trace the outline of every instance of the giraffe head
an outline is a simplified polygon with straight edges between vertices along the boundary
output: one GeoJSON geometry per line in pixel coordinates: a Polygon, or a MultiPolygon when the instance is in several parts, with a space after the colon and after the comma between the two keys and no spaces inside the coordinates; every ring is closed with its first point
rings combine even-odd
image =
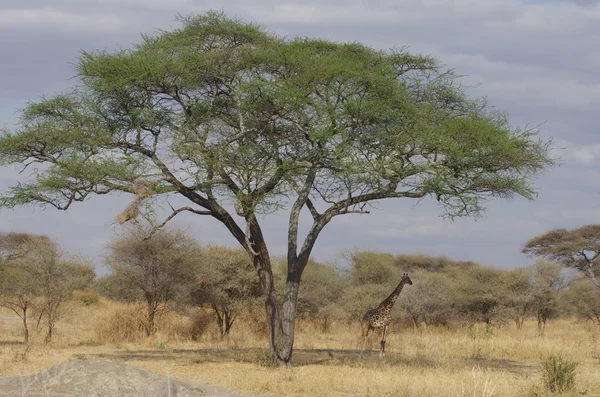
{"type": "Polygon", "coordinates": [[[408,274],[409,273],[403,273],[402,282],[403,280],[404,284],[412,285],[413,283],[408,274]]]}

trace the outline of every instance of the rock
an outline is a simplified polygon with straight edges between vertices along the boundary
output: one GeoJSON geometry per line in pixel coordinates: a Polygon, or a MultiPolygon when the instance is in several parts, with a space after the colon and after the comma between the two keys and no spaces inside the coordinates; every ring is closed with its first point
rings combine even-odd
{"type": "Polygon", "coordinates": [[[147,370],[130,366],[122,363],[100,360],[77,360],[59,364],[42,373],[26,376],[11,378],[0,378],[0,397],[137,397],[238,397],[236,394],[207,385],[194,385],[174,380],[147,370]]]}

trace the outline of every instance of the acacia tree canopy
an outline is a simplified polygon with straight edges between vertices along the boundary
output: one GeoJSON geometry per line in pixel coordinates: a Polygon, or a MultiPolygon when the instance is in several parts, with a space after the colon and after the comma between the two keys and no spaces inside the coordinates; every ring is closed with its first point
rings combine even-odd
{"type": "Polygon", "coordinates": [[[176,208],[168,219],[184,211],[214,218],[223,224],[251,257],[264,290],[272,353],[279,364],[290,363],[294,334],[294,320],[300,277],[319,234],[335,216],[366,212],[366,205],[376,199],[434,197],[448,217],[479,215],[487,198],[535,198],[530,179],[553,163],[549,156],[550,143],[539,140],[537,131],[511,127],[504,114],[491,110],[483,100],[469,99],[453,71],[445,70],[430,57],[411,54],[404,50],[380,51],[357,43],[343,44],[314,39],[279,37],[256,25],[233,20],[220,13],[211,13],[182,19],[181,29],[144,36],[138,46],[113,52],[103,51],[83,52],[77,64],[79,83],[72,92],[31,103],[23,111],[19,129],[4,132],[0,138],[0,165],[42,163],[27,182],[11,187],[0,199],[0,206],[9,208],[29,204],[50,205],[62,210],[92,194],[102,195],[118,191],[138,194],[137,204],[178,194],[190,200],[190,207],[176,208]],[[268,249],[256,214],[282,210],[289,209],[286,292],[281,310],[277,305],[268,249]],[[313,222],[299,242],[298,219],[302,210],[310,212],[313,222]],[[227,210],[232,202],[236,211],[227,210]]]}
{"type": "Polygon", "coordinates": [[[146,302],[147,311],[146,324],[146,333],[148,337],[155,332],[155,319],[161,308],[169,301],[184,293],[188,284],[192,282],[200,253],[201,248],[197,241],[187,235],[185,231],[177,229],[163,229],[156,233],[150,238],[145,238],[149,235],[148,225],[141,225],[135,228],[129,228],[123,235],[119,236],[108,245],[110,253],[106,258],[106,262],[112,273],[102,286],[120,298],[146,302]]]}
{"type": "Polygon", "coordinates": [[[559,263],[566,267],[575,269],[584,273],[596,286],[600,288],[600,281],[597,277],[600,267],[600,225],[586,225],[579,228],[570,230],[564,229],[555,229],[533,238],[524,245],[522,252],[527,254],[540,256],[559,263]]]}

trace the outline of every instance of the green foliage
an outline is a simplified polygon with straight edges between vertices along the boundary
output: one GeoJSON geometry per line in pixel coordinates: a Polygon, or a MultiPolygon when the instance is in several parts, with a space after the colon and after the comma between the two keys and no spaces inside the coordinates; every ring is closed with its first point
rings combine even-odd
{"type": "Polygon", "coordinates": [[[97,300],[92,297],[86,296],[85,296],[81,298],[81,302],[83,306],[88,306],[97,303],[97,300]]]}
{"type": "MultiPolygon", "coordinates": [[[[70,93],[32,103],[22,110],[20,127],[0,133],[0,165],[40,163],[30,178],[0,195],[0,209],[26,205],[53,206],[62,210],[91,196],[123,191],[137,196],[118,221],[124,224],[174,195],[187,198],[193,206],[176,209],[168,219],[185,211],[212,217],[222,224],[250,255],[256,252],[266,299],[273,300],[271,264],[257,214],[280,211],[290,203],[287,262],[292,274],[300,275],[321,232],[334,217],[363,211],[367,202],[391,198],[435,199],[446,217],[480,216],[489,198],[536,197],[531,178],[551,166],[550,143],[539,140],[537,131],[511,127],[505,115],[491,109],[484,100],[469,98],[455,73],[444,69],[431,57],[407,53],[406,49],[381,51],[356,43],[337,43],[319,39],[280,37],[256,25],[227,18],[223,13],[210,12],[181,20],[180,29],[143,36],[140,44],[114,52],[100,51],[83,52],[76,63],[78,84],[70,93]],[[299,216],[302,210],[311,212],[313,222],[300,244],[298,233],[299,216]],[[143,195],[135,186],[146,185],[143,195]]],[[[269,320],[274,344],[277,324],[293,327],[293,318],[269,320]]],[[[285,307],[294,306],[296,293],[285,294],[285,307]]],[[[276,302],[271,302],[267,315],[277,317],[276,302]]],[[[291,358],[292,340],[284,340],[288,352],[283,355],[291,358]]],[[[288,280],[290,289],[300,280],[288,280]]],[[[293,317],[294,310],[283,311],[285,315],[293,317]]]]}
{"type": "Polygon", "coordinates": [[[153,229],[151,225],[140,224],[139,226],[130,228],[122,235],[114,239],[108,246],[110,253],[106,257],[107,264],[113,273],[105,278],[97,285],[100,291],[108,291],[109,295],[125,300],[130,300],[144,302],[147,308],[147,317],[146,332],[149,337],[155,331],[154,324],[155,315],[168,301],[176,298],[187,292],[189,284],[194,282],[195,271],[197,267],[200,247],[196,240],[188,236],[184,231],[177,229],[162,229],[148,238],[153,229]]]}
{"type": "Polygon", "coordinates": [[[565,310],[576,315],[581,318],[592,321],[600,325],[600,291],[595,286],[588,282],[584,281],[578,281],[570,285],[568,289],[561,294],[561,300],[565,310]]]}
{"type": "Polygon", "coordinates": [[[209,246],[202,251],[198,258],[199,264],[195,274],[196,283],[190,288],[189,300],[196,305],[207,306],[214,312],[222,336],[227,336],[234,322],[239,314],[248,311],[248,306],[255,304],[257,299],[262,295],[261,285],[248,255],[243,249],[235,249],[223,246],[209,246]]]}
{"type": "Polygon", "coordinates": [[[456,282],[445,274],[435,273],[424,271],[411,273],[411,279],[416,280],[412,286],[406,290],[402,292],[400,299],[401,306],[407,313],[415,328],[423,323],[429,326],[450,325],[455,319],[456,314],[454,308],[457,301],[453,299],[453,291],[456,286],[456,282]]]}
{"type": "Polygon", "coordinates": [[[4,132],[0,140],[2,164],[28,162],[33,158],[50,166],[35,170],[36,178],[12,188],[1,203],[8,207],[29,204],[52,205],[63,208],[90,195],[116,191],[132,192],[131,184],[141,177],[152,181],[154,194],[168,194],[183,188],[171,178],[181,172],[189,173],[193,167],[198,182],[230,197],[244,193],[247,208],[266,209],[279,202],[291,186],[290,178],[306,175],[312,167],[320,175],[313,186],[329,200],[340,200],[351,192],[373,193],[362,201],[390,197],[435,197],[450,217],[479,214],[486,196],[534,198],[528,179],[552,163],[548,155],[549,144],[537,140],[536,132],[509,127],[506,116],[490,110],[485,102],[468,98],[452,72],[442,70],[433,58],[400,51],[382,52],[357,43],[343,44],[304,38],[282,39],[255,25],[232,20],[221,13],[213,12],[181,20],[181,29],[144,36],[140,45],[112,53],[102,50],[82,53],[77,63],[79,85],[73,92],[29,104],[23,111],[21,126],[16,132],[4,132]],[[170,154],[156,162],[157,149],[170,154]],[[225,169],[231,179],[217,177],[225,169]]]}
{"type": "Polygon", "coordinates": [[[507,320],[508,314],[505,309],[504,300],[506,295],[502,278],[503,274],[503,270],[485,267],[477,267],[463,273],[457,280],[457,285],[454,291],[455,306],[461,320],[468,324],[473,324],[477,322],[483,322],[487,324],[498,323],[502,323],[507,320]]]}
{"type": "Polygon", "coordinates": [[[341,270],[333,266],[312,261],[309,261],[303,275],[303,280],[300,286],[297,311],[299,315],[309,317],[319,321],[324,331],[328,330],[328,328],[332,321],[342,318],[344,313],[342,307],[342,299],[344,292],[349,284],[341,270]]]}
{"type": "Polygon", "coordinates": [[[562,393],[572,390],[575,385],[576,371],[578,363],[567,360],[560,356],[551,355],[542,361],[542,373],[544,384],[549,391],[555,393],[555,392],[562,393]]]}
{"type": "Polygon", "coordinates": [[[377,307],[381,301],[389,295],[393,289],[386,285],[376,284],[364,284],[352,287],[345,290],[342,296],[343,308],[346,313],[348,321],[360,321],[366,312],[370,309],[377,307]]]}
{"type": "Polygon", "coordinates": [[[552,230],[539,236],[534,237],[525,244],[522,252],[543,257],[557,262],[567,267],[576,269],[584,273],[596,286],[600,287],[600,280],[596,279],[600,269],[600,225],[586,225],[572,230],[560,229],[552,230]]]}
{"type": "Polygon", "coordinates": [[[21,233],[0,234],[0,247],[6,262],[1,275],[0,284],[0,304],[11,309],[23,319],[24,324],[25,342],[27,342],[28,334],[26,322],[28,308],[35,306],[40,314],[39,318],[45,320],[47,327],[46,342],[50,342],[56,322],[63,314],[64,303],[71,298],[74,291],[85,288],[91,283],[95,276],[93,266],[82,264],[80,260],[69,258],[61,251],[59,245],[48,237],[21,233]]]}
{"type": "Polygon", "coordinates": [[[348,258],[351,266],[351,273],[353,281],[356,285],[373,284],[382,284],[393,285],[400,277],[401,269],[396,266],[394,256],[390,254],[371,251],[356,251],[348,254],[348,258]]]}

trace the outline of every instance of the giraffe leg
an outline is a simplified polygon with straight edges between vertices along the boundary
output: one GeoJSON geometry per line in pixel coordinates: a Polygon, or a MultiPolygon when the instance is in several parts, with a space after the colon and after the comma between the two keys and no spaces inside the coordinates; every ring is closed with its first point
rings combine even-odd
{"type": "Polygon", "coordinates": [[[380,343],[380,357],[381,359],[384,355],[385,357],[385,349],[386,339],[385,341],[387,326],[384,326],[383,328],[382,339],[380,343]]]}

